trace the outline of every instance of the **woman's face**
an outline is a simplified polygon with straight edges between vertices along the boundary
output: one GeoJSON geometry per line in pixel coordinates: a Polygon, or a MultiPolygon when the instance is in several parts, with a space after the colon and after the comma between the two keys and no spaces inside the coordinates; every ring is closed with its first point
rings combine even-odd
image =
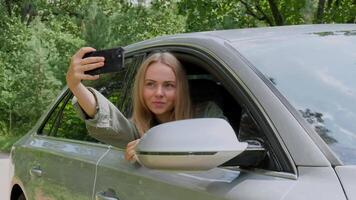
{"type": "Polygon", "coordinates": [[[172,69],[166,65],[158,62],[159,63],[154,63],[149,66],[146,72],[145,77],[143,91],[143,96],[145,103],[151,112],[155,114],[156,118],[161,122],[167,122],[169,119],[172,111],[175,105],[176,95],[176,77],[172,69]]]}

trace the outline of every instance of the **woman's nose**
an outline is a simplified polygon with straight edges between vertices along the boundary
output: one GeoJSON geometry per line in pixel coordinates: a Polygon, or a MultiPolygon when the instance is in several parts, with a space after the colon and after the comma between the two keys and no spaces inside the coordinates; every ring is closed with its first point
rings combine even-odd
{"type": "Polygon", "coordinates": [[[156,89],[156,93],[155,91],[156,96],[163,96],[164,92],[164,91],[162,86],[158,86],[156,89]]]}

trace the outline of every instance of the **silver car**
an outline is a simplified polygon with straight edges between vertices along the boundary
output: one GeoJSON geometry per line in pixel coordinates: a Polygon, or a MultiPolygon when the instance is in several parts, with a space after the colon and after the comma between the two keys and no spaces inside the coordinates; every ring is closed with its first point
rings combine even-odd
{"type": "Polygon", "coordinates": [[[192,199],[213,200],[222,199],[257,200],[298,199],[349,200],[356,199],[356,24],[335,25],[309,25],[227,30],[166,36],[126,46],[124,66],[120,72],[104,75],[98,80],[85,84],[96,88],[109,99],[127,116],[131,116],[131,100],[130,93],[136,69],[147,55],[155,51],[170,51],[182,62],[188,75],[192,100],[196,103],[214,101],[224,112],[226,120],[212,118],[184,120],[160,125],[153,128],[142,138],[137,148],[139,163],[130,163],[124,160],[125,141],[98,141],[88,136],[84,122],[77,117],[71,103],[73,96],[66,87],[29,133],[14,145],[11,152],[12,170],[11,199],[37,199],[156,200],[192,199]]]}

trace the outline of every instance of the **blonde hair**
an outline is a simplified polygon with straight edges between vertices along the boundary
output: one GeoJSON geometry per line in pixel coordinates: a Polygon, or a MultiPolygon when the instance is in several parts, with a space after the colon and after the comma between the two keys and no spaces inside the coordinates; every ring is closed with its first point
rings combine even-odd
{"type": "Polygon", "coordinates": [[[185,73],[180,63],[176,57],[170,53],[166,52],[160,53],[155,53],[150,56],[142,63],[137,72],[132,92],[133,106],[133,111],[132,120],[136,126],[141,136],[151,127],[154,119],[154,115],[149,109],[145,103],[143,96],[144,81],[147,69],[154,63],[161,63],[171,68],[174,73],[176,77],[176,99],[174,108],[172,112],[170,121],[180,120],[185,119],[191,118],[192,115],[191,110],[191,103],[190,99],[188,81],[185,73]]]}

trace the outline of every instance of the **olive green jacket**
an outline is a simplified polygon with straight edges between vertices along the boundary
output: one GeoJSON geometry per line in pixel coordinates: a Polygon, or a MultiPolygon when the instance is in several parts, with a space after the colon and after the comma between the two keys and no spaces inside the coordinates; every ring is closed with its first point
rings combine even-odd
{"type": "MultiPolygon", "coordinates": [[[[140,138],[139,132],[133,122],[125,117],[114,104],[113,104],[105,97],[101,93],[96,90],[92,88],[88,88],[94,95],[96,99],[97,103],[97,112],[93,118],[89,118],[82,109],[77,100],[75,96],[72,101],[73,106],[81,119],[85,121],[87,129],[90,135],[101,142],[111,145],[119,147],[125,147],[127,143],[136,139],[140,138]]],[[[194,118],[221,118],[225,119],[223,112],[214,102],[210,101],[196,105],[194,111],[194,118]]]]}

